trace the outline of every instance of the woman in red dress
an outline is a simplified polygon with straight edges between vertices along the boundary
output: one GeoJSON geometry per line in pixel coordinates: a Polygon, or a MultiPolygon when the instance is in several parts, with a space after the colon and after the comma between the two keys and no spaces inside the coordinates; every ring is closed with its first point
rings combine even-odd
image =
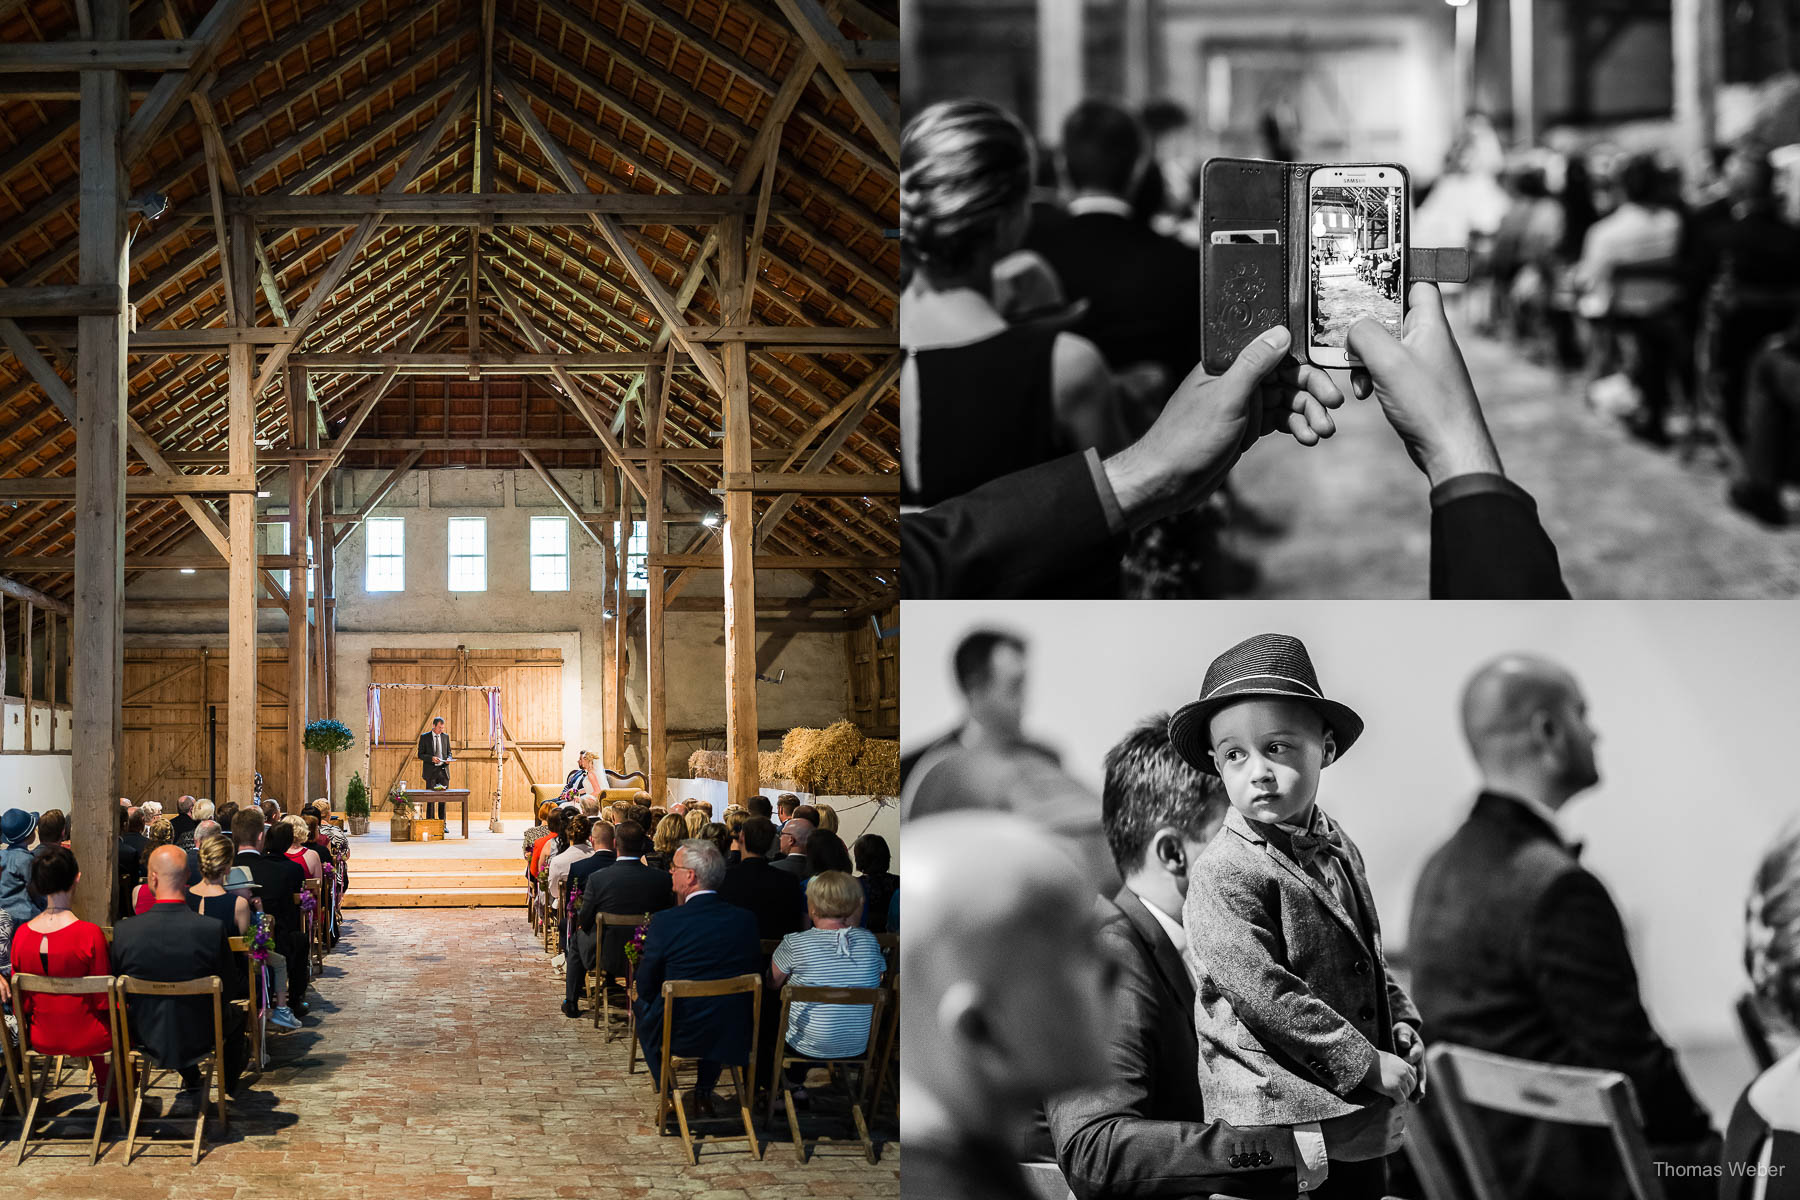
{"type": "MultiPolygon", "coordinates": [[[[31,888],[46,898],[46,909],[14,932],[11,947],[13,975],[33,974],[65,978],[111,974],[108,947],[101,927],[75,917],[70,908],[71,894],[81,875],[73,852],[66,847],[54,846],[37,854],[31,865],[31,888]]],[[[112,1040],[106,998],[99,995],[18,994],[14,993],[29,1021],[31,1046],[39,1053],[89,1058],[96,1074],[96,1099],[104,1104],[112,1040]]]]}

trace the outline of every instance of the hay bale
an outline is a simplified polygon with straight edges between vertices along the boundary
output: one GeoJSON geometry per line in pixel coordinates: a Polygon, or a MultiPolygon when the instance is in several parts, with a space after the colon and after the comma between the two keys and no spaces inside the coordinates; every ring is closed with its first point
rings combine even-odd
{"type": "Polygon", "coordinates": [[[690,777],[720,780],[727,780],[729,761],[727,752],[714,750],[696,750],[689,757],[689,767],[690,777]]]}
{"type": "Polygon", "coordinates": [[[759,751],[759,785],[764,786],[775,786],[777,781],[787,778],[786,759],[781,751],[759,751]]]}
{"type": "Polygon", "coordinates": [[[850,770],[861,752],[864,739],[859,729],[850,721],[839,721],[822,730],[794,729],[784,739],[784,752],[792,779],[802,791],[829,794],[832,781],[850,770]]]}
{"type": "Polygon", "coordinates": [[[897,740],[867,739],[849,780],[854,786],[853,790],[839,793],[849,795],[891,795],[899,792],[900,748],[897,740]]]}

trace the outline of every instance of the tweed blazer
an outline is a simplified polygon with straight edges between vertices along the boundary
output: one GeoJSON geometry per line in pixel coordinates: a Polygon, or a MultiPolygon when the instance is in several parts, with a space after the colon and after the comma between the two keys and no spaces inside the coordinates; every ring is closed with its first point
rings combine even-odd
{"type": "Polygon", "coordinates": [[[1196,1016],[1202,1089],[1208,1117],[1236,1124],[1302,1124],[1347,1115],[1388,1100],[1361,1084],[1380,1050],[1397,1054],[1393,1024],[1421,1025],[1416,1008],[1388,970],[1360,852],[1339,825],[1359,914],[1347,913],[1332,891],[1294,861],[1285,832],[1230,810],[1220,832],[1200,856],[1187,896],[1183,916],[1197,977],[1196,1016]]]}

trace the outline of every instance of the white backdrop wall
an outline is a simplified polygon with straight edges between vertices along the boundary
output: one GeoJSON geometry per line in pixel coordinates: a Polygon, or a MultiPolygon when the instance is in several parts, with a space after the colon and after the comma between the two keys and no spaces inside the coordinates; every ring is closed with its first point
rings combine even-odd
{"type": "Polygon", "coordinates": [[[1791,602],[1591,602],[1557,603],[1306,602],[907,604],[901,705],[903,746],[909,750],[960,718],[949,655],[962,635],[978,625],[1014,630],[1032,641],[1027,730],[1062,750],[1066,768],[1098,794],[1104,751],[1140,717],[1193,700],[1210,659],[1243,637],[1266,631],[1293,633],[1307,641],[1326,694],[1356,707],[1368,725],[1356,748],[1324,775],[1320,801],[1345,824],[1365,853],[1387,942],[1403,949],[1413,887],[1425,859],[1466,817],[1478,783],[1456,719],[1461,687],[1476,666],[1509,649],[1538,652],[1568,665],[1586,690],[1603,781],[1565,810],[1571,828],[1588,843],[1583,859],[1610,888],[1624,916],[1653,1020],[1672,1038],[1715,1039],[1731,1034],[1731,1003],[1743,989],[1741,913],[1750,874],[1774,834],[1800,811],[1791,754],[1800,707],[1800,621],[1791,602]]]}

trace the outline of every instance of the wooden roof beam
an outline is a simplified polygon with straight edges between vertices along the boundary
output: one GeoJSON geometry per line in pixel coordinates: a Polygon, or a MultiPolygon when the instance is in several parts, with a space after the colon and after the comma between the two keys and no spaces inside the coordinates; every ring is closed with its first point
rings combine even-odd
{"type": "MultiPolygon", "coordinates": [[[[213,59],[237,31],[242,19],[251,6],[251,0],[217,0],[194,30],[192,40],[198,48],[186,70],[182,73],[165,75],[131,117],[123,134],[123,157],[128,165],[142,157],[202,80],[213,59]]],[[[165,9],[165,19],[172,23],[177,19],[172,7],[165,9]]],[[[179,27],[171,32],[179,35],[179,27]]]]}
{"type": "Polygon", "coordinates": [[[821,65],[873,137],[897,168],[900,160],[900,123],[898,109],[882,88],[871,70],[860,68],[847,61],[846,40],[818,0],[775,0],[795,30],[817,56],[821,65]]]}
{"type": "Polygon", "coordinates": [[[71,40],[0,45],[0,74],[40,73],[70,71],[189,71],[204,47],[196,40],[133,39],[122,41],[71,40]]]}

